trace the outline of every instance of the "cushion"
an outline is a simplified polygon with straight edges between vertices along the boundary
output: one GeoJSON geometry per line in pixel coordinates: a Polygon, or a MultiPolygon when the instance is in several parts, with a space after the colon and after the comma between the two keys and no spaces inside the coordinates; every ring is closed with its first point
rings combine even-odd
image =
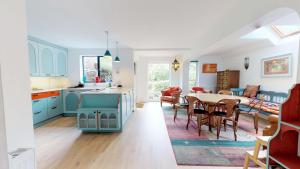
{"type": "Polygon", "coordinates": [[[161,100],[170,102],[174,102],[172,101],[174,100],[172,96],[161,96],[161,100]]]}
{"type": "Polygon", "coordinates": [[[196,92],[204,92],[204,88],[200,87],[193,87],[192,90],[196,92]]]}
{"type": "Polygon", "coordinates": [[[243,96],[251,98],[256,97],[258,90],[259,92],[260,85],[247,85],[245,90],[244,91],[243,96]]]}
{"type": "MultiPolygon", "coordinates": [[[[267,112],[269,112],[273,114],[279,114],[279,109],[280,105],[279,103],[275,103],[266,101],[264,101],[261,106],[261,110],[267,112]]],[[[249,101],[246,105],[253,107],[253,105],[255,109],[259,109],[260,108],[260,104],[256,104],[261,100],[257,99],[249,99],[249,101]]]]}

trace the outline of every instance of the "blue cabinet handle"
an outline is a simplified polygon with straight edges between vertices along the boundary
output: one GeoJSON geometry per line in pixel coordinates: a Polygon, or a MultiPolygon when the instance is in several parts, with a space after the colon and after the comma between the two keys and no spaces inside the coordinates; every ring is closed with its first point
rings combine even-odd
{"type": "Polygon", "coordinates": [[[41,100],[35,100],[32,102],[36,103],[40,101],[41,100]]]}
{"type": "Polygon", "coordinates": [[[51,99],[56,99],[58,97],[51,97],[51,99]]]}
{"type": "Polygon", "coordinates": [[[52,109],[56,109],[58,107],[56,106],[54,107],[50,108],[52,109]]]}
{"type": "Polygon", "coordinates": [[[39,114],[43,111],[37,111],[39,112],[34,112],[35,116],[37,114],[39,114]]]}

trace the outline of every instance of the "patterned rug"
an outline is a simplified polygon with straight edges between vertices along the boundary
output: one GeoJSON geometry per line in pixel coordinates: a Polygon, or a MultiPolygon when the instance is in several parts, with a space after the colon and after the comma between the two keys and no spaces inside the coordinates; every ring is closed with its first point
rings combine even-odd
{"type": "MultiPolygon", "coordinates": [[[[178,113],[175,124],[173,118],[174,113],[171,106],[163,106],[165,121],[170,139],[177,163],[179,165],[187,165],[210,166],[232,166],[239,167],[243,166],[245,155],[246,150],[252,150],[255,144],[256,136],[255,131],[253,128],[253,121],[244,117],[240,116],[237,132],[237,141],[234,141],[234,137],[233,130],[231,124],[228,123],[226,133],[222,127],[219,140],[217,140],[216,131],[214,128],[211,133],[208,130],[208,126],[202,125],[201,136],[198,135],[197,128],[196,120],[190,123],[189,130],[185,128],[187,120],[186,110],[178,110],[178,113]]],[[[261,136],[261,133],[257,134],[261,136]]]]}

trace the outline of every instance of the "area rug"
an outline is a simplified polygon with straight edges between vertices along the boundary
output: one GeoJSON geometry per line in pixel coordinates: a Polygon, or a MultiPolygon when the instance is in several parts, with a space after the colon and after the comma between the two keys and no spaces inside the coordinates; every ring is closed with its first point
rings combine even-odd
{"type": "Polygon", "coordinates": [[[253,150],[255,144],[256,136],[255,132],[253,128],[253,122],[249,119],[240,118],[239,121],[237,133],[237,141],[234,141],[234,138],[232,126],[228,124],[226,132],[225,132],[223,127],[222,127],[219,140],[217,140],[216,131],[214,128],[210,133],[207,126],[203,125],[200,136],[198,135],[197,128],[196,119],[194,122],[190,123],[189,130],[186,130],[187,115],[185,110],[178,110],[178,115],[174,124],[173,117],[174,113],[171,106],[164,106],[163,109],[165,121],[170,139],[177,163],[179,165],[186,165],[209,166],[230,166],[239,167],[243,166],[246,150],[253,150]]]}

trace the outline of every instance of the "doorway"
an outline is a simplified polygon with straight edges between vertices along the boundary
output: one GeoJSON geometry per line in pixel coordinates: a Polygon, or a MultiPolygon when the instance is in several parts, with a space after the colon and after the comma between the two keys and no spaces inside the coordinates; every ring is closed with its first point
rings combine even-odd
{"type": "Polygon", "coordinates": [[[148,64],[148,70],[147,95],[147,99],[150,101],[159,101],[160,96],[161,94],[161,90],[162,90],[170,86],[170,64],[168,63],[152,63],[148,64]]]}

